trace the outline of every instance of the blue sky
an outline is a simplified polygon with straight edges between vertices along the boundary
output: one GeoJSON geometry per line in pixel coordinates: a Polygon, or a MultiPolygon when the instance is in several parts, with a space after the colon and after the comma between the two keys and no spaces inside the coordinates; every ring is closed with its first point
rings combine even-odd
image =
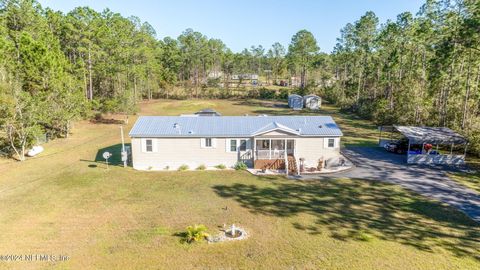
{"type": "Polygon", "coordinates": [[[143,21],[147,21],[156,29],[158,39],[166,36],[177,37],[187,28],[191,28],[213,38],[220,38],[228,47],[237,52],[252,45],[261,45],[268,48],[275,42],[279,42],[287,47],[292,37],[298,30],[307,29],[314,34],[322,51],[329,52],[333,49],[340,30],[345,24],[355,21],[367,11],[371,10],[377,15],[382,23],[389,19],[394,20],[399,13],[406,11],[416,14],[425,0],[291,0],[246,0],[242,1],[212,0],[172,0],[168,1],[138,0],[133,1],[113,0],[40,0],[42,6],[66,12],[78,6],[89,6],[98,11],[108,8],[125,16],[136,15],[143,21]]]}

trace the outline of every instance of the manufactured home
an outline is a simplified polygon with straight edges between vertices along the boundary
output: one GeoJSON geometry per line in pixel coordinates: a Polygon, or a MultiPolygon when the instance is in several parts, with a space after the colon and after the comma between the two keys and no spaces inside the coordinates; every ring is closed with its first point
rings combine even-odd
{"type": "Polygon", "coordinates": [[[244,162],[248,167],[260,169],[265,168],[296,170],[300,166],[304,168],[315,168],[319,166],[319,162],[338,159],[340,155],[340,140],[342,132],[330,116],[228,116],[206,117],[184,116],[140,116],[136,122],[129,134],[131,138],[133,167],[139,170],[174,170],[183,165],[188,165],[192,170],[201,165],[212,167],[222,164],[228,167],[232,167],[238,162],[244,162]]]}

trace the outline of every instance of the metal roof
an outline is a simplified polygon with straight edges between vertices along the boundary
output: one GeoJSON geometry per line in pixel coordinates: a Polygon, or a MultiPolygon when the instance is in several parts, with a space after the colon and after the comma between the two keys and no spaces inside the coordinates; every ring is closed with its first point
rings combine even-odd
{"type": "Polygon", "coordinates": [[[410,143],[415,144],[431,143],[432,144],[466,144],[468,141],[464,137],[452,130],[448,128],[444,127],[427,127],[405,126],[394,126],[396,130],[397,130],[409,139],[410,143]]]}
{"type": "Polygon", "coordinates": [[[289,130],[294,132],[301,136],[343,136],[342,132],[330,116],[229,116],[209,117],[167,116],[140,116],[129,133],[129,137],[250,137],[257,134],[275,130],[277,129],[285,131],[289,130]]]}

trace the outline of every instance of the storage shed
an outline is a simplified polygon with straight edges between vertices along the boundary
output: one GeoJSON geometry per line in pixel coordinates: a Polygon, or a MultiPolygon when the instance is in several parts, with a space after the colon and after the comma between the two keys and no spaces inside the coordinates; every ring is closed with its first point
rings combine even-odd
{"type": "Polygon", "coordinates": [[[288,106],[293,109],[295,110],[299,110],[303,109],[303,97],[299,95],[295,94],[292,94],[288,96],[288,106]]]}
{"type": "Polygon", "coordinates": [[[320,109],[321,105],[321,99],[320,97],[316,95],[311,94],[303,97],[303,99],[304,107],[312,110],[316,110],[320,109]]]}

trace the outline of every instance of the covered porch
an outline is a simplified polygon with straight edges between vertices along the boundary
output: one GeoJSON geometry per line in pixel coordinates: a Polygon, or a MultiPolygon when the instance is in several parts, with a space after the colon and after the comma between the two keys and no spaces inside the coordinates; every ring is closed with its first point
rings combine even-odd
{"type": "Polygon", "coordinates": [[[254,138],[253,150],[254,154],[254,168],[257,169],[284,170],[288,170],[292,172],[296,170],[295,151],[295,140],[286,138],[254,138]]]}

